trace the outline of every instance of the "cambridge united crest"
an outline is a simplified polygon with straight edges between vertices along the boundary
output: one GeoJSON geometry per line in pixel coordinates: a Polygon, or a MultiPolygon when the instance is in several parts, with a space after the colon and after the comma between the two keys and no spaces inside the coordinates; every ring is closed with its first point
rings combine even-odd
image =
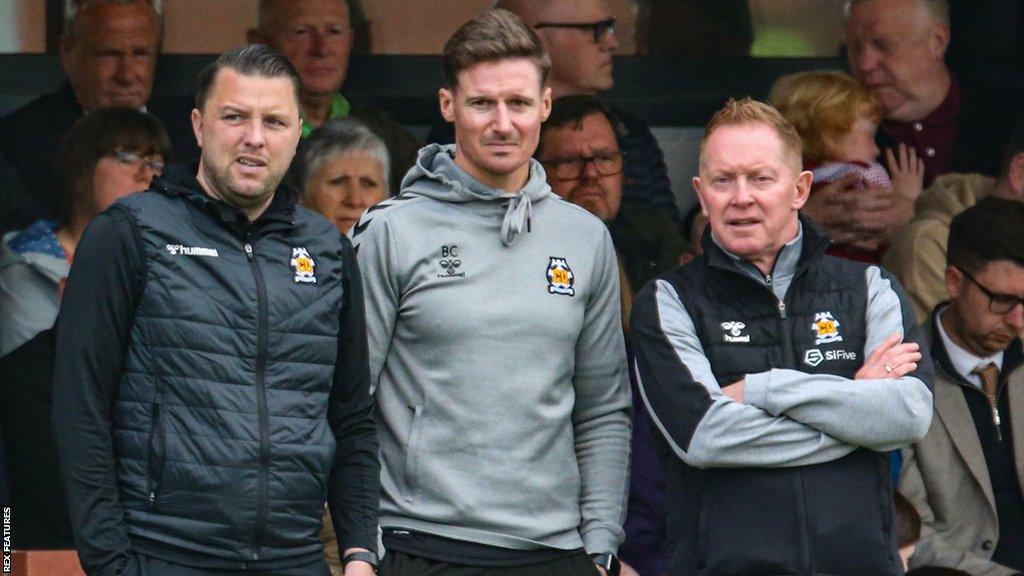
{"type": "Polygon", "coordinates": [[[811,327],[816,336],[815,345],[833,343],[842,341],[843,339],[839,332],[840,323],[834,318],[831,312],[820,312],[815,314],[811,327]]]}
{"type": "Polygon", "coordinates": [[[574,296],[574,275],[564,258],[550,257],[546,275],[548,280],[548,292],[552,294],[560,294],[570,296],[574,296]]]}
{"type": "Polygon", "coordinates": [[[290,264],[294,272],[294,282],[299,283],[316,283],[317,281],[314,273],[315,269],[315,263],[304,247],[292,247],[292,256],[290,264]]]}

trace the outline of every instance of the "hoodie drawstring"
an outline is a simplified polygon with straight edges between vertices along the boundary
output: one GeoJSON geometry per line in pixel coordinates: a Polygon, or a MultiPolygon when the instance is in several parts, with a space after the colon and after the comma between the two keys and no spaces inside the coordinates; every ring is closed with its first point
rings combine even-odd
{"type": "Polygon", "coordinates": [[[532,214],[532,203],[529,197],[524,191],[520,191],[517,195],[513,196],[509,201],[505,215],[502,223],[501,232],[502,243],[506,246],[511,246],[515,240],[516,235],[522,233],[524,222],[528,232],[530,231],[532,214]]]}

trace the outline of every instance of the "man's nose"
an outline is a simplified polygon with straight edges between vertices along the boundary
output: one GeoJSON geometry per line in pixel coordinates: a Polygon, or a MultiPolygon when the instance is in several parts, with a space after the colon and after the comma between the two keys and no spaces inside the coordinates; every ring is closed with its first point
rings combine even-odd
{"type": "Polygon", "coordinates": [[[868,46],[850,52],[850,57],[853,70],[863,76],[873,71],[878,67],[880,60],[878,51],[868,46]]]}
{"type": "Polygon", "coordinates": [[[502,134],[508,134],[512,129],[512,124],[511,117],[507,105],[500,103],[495,110],[495,116],[493,124],[494,130],[502,134]]]}
{"type": "Polygon", "coordinates": [[[1018,303],[1006,316],[1007,323],[1016,330],[1019,334],[1024,335],[1024,303],[1018,303]]]}
{"type": "Polygon", "coordinates": [[[316,55],[323,55],[328,52],[329,42],[326,34],[320,31],[313,30],[312,35],[312,39],[311,52],[316,55]]]}
{"type": "Polygon", "coordinates": [[[134,76],[132,72],[133,66],[132,58],[129,56],[123,56],[118,58],[113,79],[120,84],[130,84],[134,76]]]}
{"type": "Polygon", "coordinates": [[[259,147],[264,144],[264,127],[260,118],[253,118],[248,124],[245,135],[244,141],[247,146],[259,147]]]}

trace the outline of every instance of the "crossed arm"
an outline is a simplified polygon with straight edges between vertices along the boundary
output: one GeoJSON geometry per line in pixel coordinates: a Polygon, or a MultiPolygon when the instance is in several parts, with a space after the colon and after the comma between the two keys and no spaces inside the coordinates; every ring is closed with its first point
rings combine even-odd
{"type": "Polygon", "coordinates": [[[931,417],[930,360],[917,361],[913,345],[895,345],[897,338],[920,346],[920,335],[913,323],[913,314],[893,284],[874,266],[867,271],[869,287],[867,349],[875,351],[854,380],[830,375],[809,375],[796,370],[774,369],[758,374],[748,374],[743,385],[742,403],[718,385],[689,315],[671,284],[662,279],[647,287],[635,302],[632,328],[641,393],[655,423],[679,457],[698,468],[754,466],[775,467],[809,465],[838,459],[861,446],[881,451],[912,443],[925,434],[931,417]]]}

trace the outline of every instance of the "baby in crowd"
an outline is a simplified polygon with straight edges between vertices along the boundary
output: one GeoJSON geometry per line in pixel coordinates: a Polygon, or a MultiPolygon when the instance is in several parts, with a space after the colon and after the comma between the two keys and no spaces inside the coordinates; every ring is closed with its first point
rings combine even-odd
{"type": "MultiPolygon", "coordinates": [[[[850,75],[831,71],[814,71],[784,76],[775,82],[770,93],[770,101],[798,131],[804,144],[803,156],[805,168],[814,172],[812,195],[817,187],[845,178],[852,173],[861,175],[861,189],[869,188],[889,190],[913,200],[919,196],[923,188],[924,162],[918,158],[914,149],[900,144],[898,150],[886,149],[885,154],[888,171],[877,160],[880,152],[875,142],[875,135],[883,114],[882,106],[876,97],[850,75]]],[[[839,255],[859,260],[877,262],[880,254],[848,250],[839,255]]]]}

